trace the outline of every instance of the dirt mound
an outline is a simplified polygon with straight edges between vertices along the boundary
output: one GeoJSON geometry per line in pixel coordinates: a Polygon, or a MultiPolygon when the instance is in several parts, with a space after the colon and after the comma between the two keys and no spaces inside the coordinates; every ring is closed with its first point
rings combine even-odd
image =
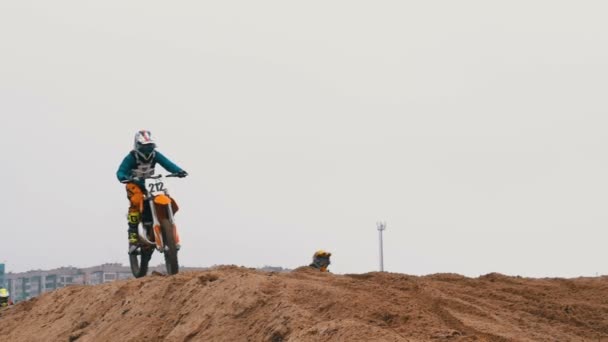
{"type": "Polygon", "coordinates": [[[48,293],[0,312],[0,335],[4,341],[302,341],[421,341],[438,340],[461,341],[596,341],[608,338],[608,277],[566,279],[533,279],[490,274],[475,279],[453,274],[439,274],[420,277],[386,273],[335,275],[302,268],[286,273],[272,273],[237,267],[221,267],[210,271],[182,273],[171,277],[154,275],[141,279],[121,281],[95,286],[73,286],[48,293]]]}

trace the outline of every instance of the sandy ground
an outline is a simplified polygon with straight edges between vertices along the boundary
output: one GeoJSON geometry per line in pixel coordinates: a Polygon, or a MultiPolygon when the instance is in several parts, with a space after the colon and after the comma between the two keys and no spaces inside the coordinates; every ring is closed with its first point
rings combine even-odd
{"type": "Polygon", "coordinates": [[[7,341],[340,341],[608,341],[608,277],[564,279],[536,279],[490,274],[475,279],[453,274],[439,274],[420,277],[389,273],[338,275],[319,272],[306,267],[287,273],[271,273],[233,266],[227,266],[207,271],[181,273],[175,276],[152,275],[141,279],[118,281],[96,286],[73,286],[48,293],[0,312],[0,340],[7,341]]]}

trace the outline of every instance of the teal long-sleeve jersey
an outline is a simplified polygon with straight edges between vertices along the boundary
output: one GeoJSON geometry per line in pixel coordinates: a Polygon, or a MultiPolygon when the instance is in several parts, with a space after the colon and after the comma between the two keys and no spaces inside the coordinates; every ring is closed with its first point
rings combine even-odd
{"type": "MultiPolygon", "coordinates": [[[[131,151],[123,160],[116,173],[118,180],[122,182],[130,179],[137,170],[147,172],[153,174],[156,163],[160,164],[164,169],[171,173],[178,173],[183,171],[183,169],[176,165],[161,153],[157,151],[153,151],[154,155],[148,160],[142,160],[136,157],[136,151],[131,151]]],[[[143,189],[145,185],[143,180],[134,182],[139,185],[143,189]]]]}

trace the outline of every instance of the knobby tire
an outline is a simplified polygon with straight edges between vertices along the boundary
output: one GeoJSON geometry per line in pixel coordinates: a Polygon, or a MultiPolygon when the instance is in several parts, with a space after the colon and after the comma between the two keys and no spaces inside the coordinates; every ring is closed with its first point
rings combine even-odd
{"type": "Polygon", "coordinates": [[[148,265],[154,250],[155,249],[149,248],[140,248],[140,255],[132,255],[134,254],[129,255],[131,270],[134,277],[138,278],[146,276],[148,271],[148,265]]]}
{"type": "Polygon", "coordinates": [[[163,236],[163,240],[165,247],[164,255],[167,272],[170,275],[176,274],[179,272],[179,268],[177,252],[177,248],[175,240],[173,226],[168,219],[162,219],[160,223],[163,236]]]}

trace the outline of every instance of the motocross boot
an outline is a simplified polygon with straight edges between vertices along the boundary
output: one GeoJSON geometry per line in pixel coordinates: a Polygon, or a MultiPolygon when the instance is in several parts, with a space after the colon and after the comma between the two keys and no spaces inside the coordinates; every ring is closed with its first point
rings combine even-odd
{"type": "Polygon", "coordinates": [[[139,240],[138,237],[137,228],[138,226],[134,224],[129,224],[128,232],[129,250],[129,254],[132,254],[136,250],[138,246],[137,244],[139,240]]]}

